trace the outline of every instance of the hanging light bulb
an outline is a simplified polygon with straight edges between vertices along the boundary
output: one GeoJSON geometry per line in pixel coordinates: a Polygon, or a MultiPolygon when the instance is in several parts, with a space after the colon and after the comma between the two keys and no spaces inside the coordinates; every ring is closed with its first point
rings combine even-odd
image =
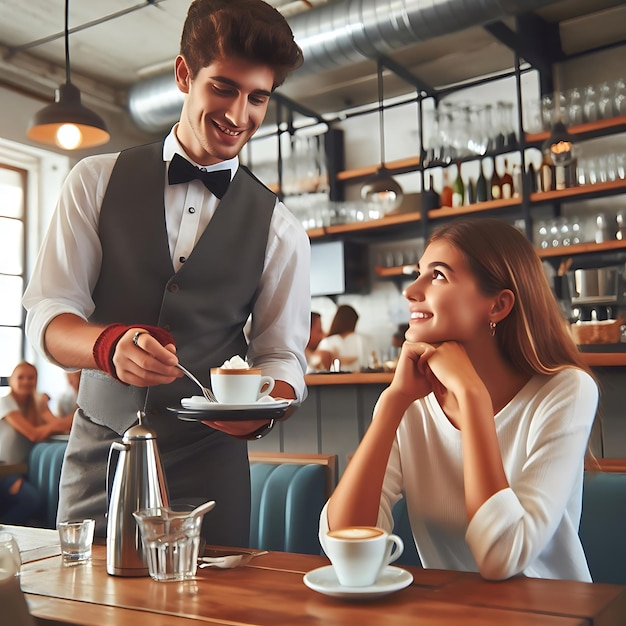
{"type": "Polygon", "coordinates": [[[361,189],[361,197],[369,206],[374,208],[382,215],[390,212],[399,207],[403,199],[403,191],[401,186],[391,175],[389,171],[385,166],[384,137],[383,79],[383,68],[382,63],[379,59],[377,67],[378,75],[378,100],[380,143],[381,156],[380,165],[376,173],[365,182],[361,189]]]}
{"type": "Polygon", "coordinates": [[[542,153],[547,156],[555,166],[567,166],[573,161],[575,154],[574,140],[564,123],[560,121],[556,121],[552,127],[550,137],[542,144],[542,153]]]}
{"type": "Polygon", "coordinates": [[[31,122],[26,134],[32,140],[70,150],[97,146],[108,142],[110,138],[105,123],[101,117],[81,103],[81,97],[79,89],[71,83],[70,72],[69,43],[69,0],[65,1],[65,58],[66,82],[55,89],[55,102],[45,107],[36,113],[31,122]]]}

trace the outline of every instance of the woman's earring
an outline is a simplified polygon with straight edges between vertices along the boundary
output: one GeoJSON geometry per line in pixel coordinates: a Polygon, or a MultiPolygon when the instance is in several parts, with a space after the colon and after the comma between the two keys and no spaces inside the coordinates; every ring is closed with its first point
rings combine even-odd
{"type": "Polygon", "coordinates": [[[493,337],[495,336],[496,328],[496,323],[492,321],[489,321],[489,327],[491,336],[493,337]]]}

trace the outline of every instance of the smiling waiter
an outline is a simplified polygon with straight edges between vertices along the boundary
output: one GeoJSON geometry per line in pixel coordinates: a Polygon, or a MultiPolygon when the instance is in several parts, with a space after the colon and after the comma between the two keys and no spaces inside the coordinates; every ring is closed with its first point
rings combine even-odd
{"type": "Polygon", "coordinates": [[[194,503],[215,499],[217,508],[205,518],[204,535],[212,544],[247,545],[249,533],[250,487],[246,440],[262,437],[271,428],[267,422],[182,422],[165,408],[198,391],[177,369],[178,359],[208,385],[210,368],[237,354],[276,379],[273,395],[301,400],[306,396],[304,349],[308,339],[310,310],[309,272],[310,250],[306,231],[275,195],[239,164],[238,153],[263,122],[273,90],[302,62],[302,54],[283,15],[261,0],[194,0],[188,12],[175,65],[176,84],[185,97],[181,117],[164,142],[86,158],[75,166],[67,179],[24,298],[29,340],[52,362],[68,370],[83,369],[78,404],[61,475],[58,519],[95,517],[99,536],[105,534],[107,455],[112,442],[137,420],[137,412],[145,407],[150,427],[155,429],[172,502],[194,503]],[[243,327],[251,317],[248,337],[243,327]]]}

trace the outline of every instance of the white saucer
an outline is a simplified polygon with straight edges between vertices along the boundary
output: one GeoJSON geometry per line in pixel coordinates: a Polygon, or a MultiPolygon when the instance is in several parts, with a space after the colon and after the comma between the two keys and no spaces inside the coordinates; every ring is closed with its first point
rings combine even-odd
{"type": "Polygon", "coordinates": [[[181,404],[184,408],[205,411],[216,411],[220,412],[229,411],[237,411],[264,408],[283,408],[289,406],[293,400],[281,399],[281,400],[268,397],[262,398],[255,403],[247,404],[235,404],[211,403],[202,396],[193,396],[181,399],[181,404]]]}
{"type": "Polygon", "coordinates": [[[320,593],[334,597],[350,599],[370,599],[389,594],[402,589],[411,584],[413,580],[412,574],[402,568],[391,566],[386,567],[377,581],[372,586],[356,587],[345,587],[338,582],[333,566],[329,565],[311,571],[304,575],[303,580],[306,586],[320,593]]]}

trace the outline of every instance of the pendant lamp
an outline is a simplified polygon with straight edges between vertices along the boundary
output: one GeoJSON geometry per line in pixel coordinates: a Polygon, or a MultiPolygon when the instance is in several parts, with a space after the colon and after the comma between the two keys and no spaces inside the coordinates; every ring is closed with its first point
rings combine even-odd
{"type": "Polygon", "coordinates": [[[382,215],[395,210],[401,204],[403,197],[403,189],[391,175],[389,171],[385,166],[384,137],[383,79],[383,67],[382,62],[378,61],[378,99],[380,146],[380,164],[376,173],[365,182],[361,189],[361,198],[369,205],[377,208],[382,215]]]}
{"type": "Polygon", "coordinates": [[[69,0],[65,0],[65,30],[64,28],[66,82],[58,87],[55,91],[55,102],[38,111],[33,118],[26,134],[31,139],[35,141],[69,150],[94,147],[108,142],[110,137],[103,119],[93,111],[81,104],[81,95],[79,89],[71,83],[70,72],[69,43],[69,0]]]}
{"type": "Polygon", "coordinates": [[[574,158],[574,141],[572,136],[568,131],[566,126],[562,121],[558,120],[552,126],[550,137],[542,144],[542,151],[555,166],[566,166],[570,164],[574,158]]]}

